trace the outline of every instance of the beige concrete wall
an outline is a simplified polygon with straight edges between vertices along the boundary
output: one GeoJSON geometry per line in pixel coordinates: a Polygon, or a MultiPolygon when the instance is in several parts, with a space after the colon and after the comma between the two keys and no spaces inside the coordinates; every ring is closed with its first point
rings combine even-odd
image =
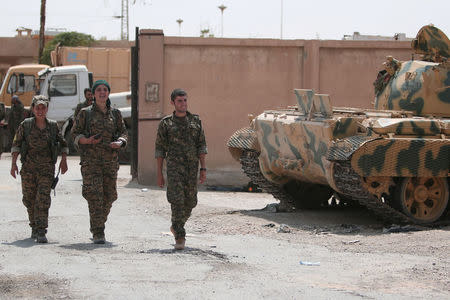
{"type": "Polygon", "coordinates": [[[370,107],[374,97],[372,84],[387,54],[391,54],[401,59],[407,59],[411,56],[408,42],[317,41],[293,40],[219,39],[165,37],[158,40],[145,35],[145,31],[141,31],[140,43],[139,108],[139,142],[138,181],[144,184],[155,184],[154,133],[160,116],[170,114],[172,110],[169,97],[172,90],[178,87],[184,88],[188,93],[188,102],[189,110],[200,115],[204,125],[209,151],[207,158],[208,174],[208,185],[242,184],[245,177],[240,170],[239,164],[232,159],[226,147],[226,142],[233,132],[240,128],[248,125],[248,113],[259,114],[265,110],[295,104],[293,88],[312,88],[321,93],[330,93],[335,106],[347,106],[370,107]],[[154,81],[160,84],[159,102],[150,106],[145,100],[145,83],[154,81]],[[150,76],[146,75],[150,69],[154,73],[150,76]],[[161,76],[156,75],[161,70],[161,76]]]}

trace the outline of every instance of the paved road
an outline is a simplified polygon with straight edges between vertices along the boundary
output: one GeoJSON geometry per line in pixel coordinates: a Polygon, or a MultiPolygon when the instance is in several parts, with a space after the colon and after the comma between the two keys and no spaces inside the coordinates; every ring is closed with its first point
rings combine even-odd
{"type": "Polygon", "coordinates": [[[169,232],[170,209],[162,189],[140,186],[130,181],[129,166],[121,166],[119,177],[119,199],[114,205],[107,224],[105,245],[94,245],[90,239],[87,203],[81,196],[81,177],[76,156],[69,159],[69,173],[61,177],[50,211],[48,236],[49,244],[37,245],[31,239],[25,209],[21,203],[20,180],[15,180],[9,175],[10,157],[5,153],[0,161],[0,298],[93,299],[309,299],[374,299],[450,299],[450,293],[450,232],[450,228],[391,234],[383,233],[383,226],[364,210],[328,210],[278,214],[260,209],[275,201],[271,196],[263,194],[200,191],[199,204],[188,224],[187,249],[183,251],[173,251],[173,239],[169,232]],[[315,266],[301,265],[299,261],[314,262],[315,266]],[[287,224],[286,232],[279,232],[282,224],[287,224]]]}

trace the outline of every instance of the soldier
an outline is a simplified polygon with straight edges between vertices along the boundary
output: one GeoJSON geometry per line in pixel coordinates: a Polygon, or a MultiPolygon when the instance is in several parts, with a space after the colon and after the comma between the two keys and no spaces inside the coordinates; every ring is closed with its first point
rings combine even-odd
{"type": "Polygon", "coordinates": [[[172,225],[170,229],[175,239],[175,249],[180,250],[184,249],[186,232],[184,226],[191,214],[192,209],[197,205],[197,179],[199,160],[200,162],[200,172],[199,179],[200,183],[204,183],[206,176],[205,158],[207,153],[207,149],[204,132],[202,126],[201,121],[198,115],[192,114],[187,110],[187,93],[181,89],[174,89],[171,95],[171,103],[175,109],[173,114],[167,116],[162,119],[159,124],[155,146],[155,156],[157,160],[157,179],[159,187],[163,187],[165,183],[162,171],[164,158],[167,158],[167,198],[171,206],[172,215],[171,219],[172,225]]]}
{"type": "Polygon", "coordinates": [[[4,134],[3,129],[5,125],[4,126],[5,110],[5,106],[3,102],[0,102],[0,159],[3,151],[3,138],[4,134]]]}
{"type": "Polygon", "coordinates": [[[54,178],[55,164],[57,160],[58,150],[61,147],[62,157],[59,165],[59,169],[63,175],[67,170],[67,164],[66,157],[68,150],[66,143],[59,131],[56,121],[47,119],[46,116],[48,109],[48,99],[44,96],[34,96],[32,102],[32,108],[35,117],[25,119],[19,126],[14,139],[11,150],[12,156],[11,174],[15,179],[18,172],[18,168],[16,163],[19,152],[21,156],[22,167],[20,173],[22,180],[22,186],[23,202],[27,209],[30,223],[32,230],[31,238],[35,238],[37,243],[47,243],[46,235],[48,224],[48,213],[51,203],[50,191],[54,178]]]}
{"type": "Polygon", "coordinates": [[[88,106],[92,105],[93,100],[93,96],[92,92],[89,88],[85,88],[84,91],[84,93],[85,101],[77,105],[74,114],[74,120],[76,119],[78,115],[82,108],[88,107],[88,106]]]}
{"type": "Polygon", "coordinates": [[[94,103],[90,106],[82,109],[75,120],[72,130],[72,136],[74,136],[74,144],[78,146],[80,150],[80,162],[83,181],[82,194],[88,203],[90,218],[90,230],[93,235],[93,242],[96,244],[105,244],[105,224],[113,202],[117,199],[116,183],[119,166],[118,158],[119,148],[126,146],[127,140],[126,128],[119,110],[110,107],[110,99],[109,101],[110,88],[109,84],[104,80],[99,80],[94,83],[92,90],[94,94],[94,103]]]}
{"type": "Polygon", "coordinates": [[[9,127],[10,140],[12,141],[14,138],[16,132],[19,125],[24,119],[28,117],[28,112],[24,107],[24,106],[17,95],[13,95],[11,101],[11,110],[9,114],[8,129],[9,127]]]}

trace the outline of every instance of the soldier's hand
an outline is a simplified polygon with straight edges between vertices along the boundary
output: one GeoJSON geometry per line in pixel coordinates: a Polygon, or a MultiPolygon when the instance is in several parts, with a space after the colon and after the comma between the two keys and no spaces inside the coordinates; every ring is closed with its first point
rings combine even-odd
{"type": "Polygon", "coordinates": [[[16,176],[18,173],[18,169],[17,164],[13,164],[11,165],[11,169],[10,173],[12,177],[16,178],[16,176]]]}
{"type": "Polygon", "coordinates": [[[205,182],[206,178],[206,170],[202,170],[200,171],[199,180],[200,184],[203,184],[205,182]]]}
{"type": "Polygon", "coordinates": [[[110,145],[111,148],[116,149],[120,148],[122,146],[123,142],[121,141],[114,141],[116,142],[111,142],[110,145]]]}
{"type": "Polygon", "coordinates": [[[60,163],[59,168],[60,169],[62,174],[65,174],[67,172],[68,168],[67,161],[66,159],[62,159],[60,163]]]}
{"type": "Polygon", "coordinates": [[[165,184],[165,182],[164,178],[162,174],[158,174],[157,179],[157,183],[159,187],[163,188],[165,184]]]}

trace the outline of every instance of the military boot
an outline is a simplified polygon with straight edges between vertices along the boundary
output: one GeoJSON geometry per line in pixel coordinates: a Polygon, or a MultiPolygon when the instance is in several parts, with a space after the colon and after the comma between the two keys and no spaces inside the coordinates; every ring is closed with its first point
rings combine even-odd
{"type": "Polygon", "coordinates": [[[31,239],[36,239],[37,237],[37,229],[33,228],[32,227],[31,239]]]}
{"type": "Polygon", "coordinates": [[[174,246],[175,250],[183,250],[185,247],[185,238],[180,238],[176,239],[176,242],[174,246]]]}
{"type": "Polygon", "coordinates": [[[99,233],[95,233],[93,236],[93,243],[96,244],[105,244],[105,236],[103,232],[99,233]]]}
{"type": "Polygon", "coordinates": [[[37,233],[36,242],[39,243],[48,243],[48,241],[46,237],[46,231],[44,230],[38,230],[37,233]]]}

